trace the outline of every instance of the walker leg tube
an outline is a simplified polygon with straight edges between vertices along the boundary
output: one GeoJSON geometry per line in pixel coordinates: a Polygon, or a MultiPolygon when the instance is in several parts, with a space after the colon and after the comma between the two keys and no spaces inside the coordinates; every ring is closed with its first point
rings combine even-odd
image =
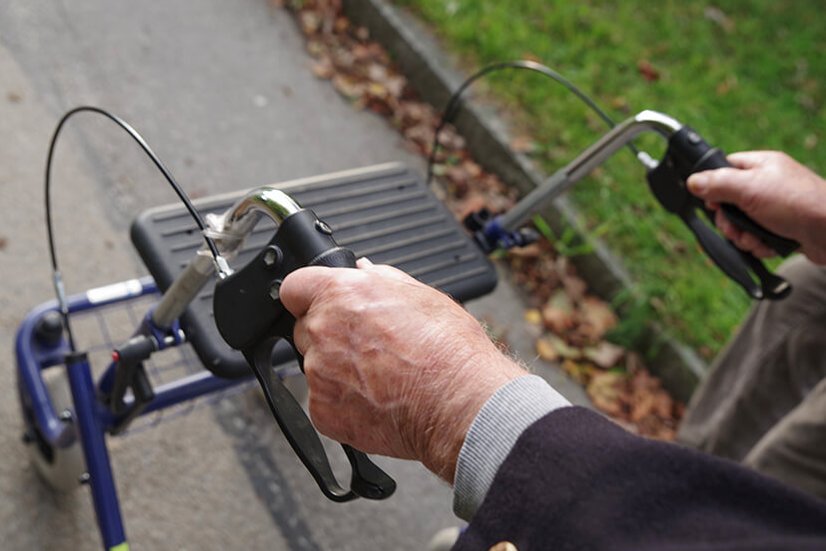
{"type": "Polygon", "coordinates": [[[79,353],[67,357],[68,374],[74,403],[76,427],[81,440],[89,476],[88,482],[92,493],[94,506],[105,550],[124,551],[128,550],[117,494],[105,439],[105,428],[102,417],[98,415],[98,405],[90,366],[85,353],[79,353]]]}

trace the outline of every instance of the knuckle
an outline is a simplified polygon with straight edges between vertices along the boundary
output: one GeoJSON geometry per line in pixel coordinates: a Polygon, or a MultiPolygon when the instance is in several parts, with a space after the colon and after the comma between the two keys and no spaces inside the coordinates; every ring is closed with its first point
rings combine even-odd
{"type": "Polygon", "coordinates": [[[305,318],[303,325],[303,333],[306,334],[310,341],[314,341],[323,334],[325,325],[323,316],[314,316],[305,318]]]}
{"type": "Polygon", "coordinates": [[[767,160],[768,164],[773,165],[779,169],[784,170],[788,167],[794,164],[794,160],[786,153],[782,151],[771,151],[767,153],[767,160]]]}
{"type": "Polygon", "coordinates": [[[320,386],[320,381],[318,373],[316,369],[316,358],[314,352],[313,354],[309,354],[304,357],[304,374],[307,385],[310,389],[318,389],[320,386]]]}

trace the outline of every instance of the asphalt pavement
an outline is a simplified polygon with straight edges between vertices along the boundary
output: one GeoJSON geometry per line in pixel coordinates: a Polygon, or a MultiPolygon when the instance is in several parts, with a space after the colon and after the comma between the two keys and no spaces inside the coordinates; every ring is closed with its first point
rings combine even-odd
{"type": "MultiPolygon", "coordinates": [[[[100,541],[87,488],[56,496],[38,480],[21,439],[22,424],[15,392],[13,341],[17,326],[29,308],[52,297],[43,215],[43,169],[49,137],[63,111],[83,103],[105,107],[126,119],[147,138],[191,196],[198,197],[296,178],[397,160],[422,170],[422,160],[407,151],[397,133],[377,116],[355,110],[326,83],[312,77],[304,43],[288,13],[264,0],[136,2],[93,0],[42,2],[13,0],[0,3],[0,271],[5,288],[0,293],[0,386],[7,399],[0,401],[0,444],[5,454],[0,466],[0,546],[5,549],[99,549],[100,541]]],[[[388,502],[333,504],[322,497],[278,431],[254,388],[146,430],[109,442],[130,549],[421,549],[435,530],[458,523],[451,511],[451,490],[416,463],[381,459],[379,463],[399,481],[399,492],[388,502]]],[[[128,240],[128,224],[143,209],[176,200],[153,167],[124,133],[106,120],[80,114],[66,132],[58,150],[53,186],[59,255],[70,293],[147,274],[128,240]]],[[[521,296],[504,281],[493,295],[470,306],[473,313],[507,329],[511,344],[529,363],[533,356],[530,334],[523,332],[521,296]]],[[[537,363],[536,369],[579,403],[582,393],[546,366],[537,363]]]]}

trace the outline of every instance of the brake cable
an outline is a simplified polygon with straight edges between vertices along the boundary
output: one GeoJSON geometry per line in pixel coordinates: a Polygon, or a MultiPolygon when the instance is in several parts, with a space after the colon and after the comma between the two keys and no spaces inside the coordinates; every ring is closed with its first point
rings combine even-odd
{"type": "Polygon", "coordinates": [[[69,319],[69,312],[63,280],[58,265],[53,229],[51,206],[51,175],[53,158],[57,140],[64,125],[73,115],[83,112],[97,113],[104,116],[126,131],[141,148],[159,170],[178,196],[198,226],[220,272],[220,266],[222,258],[215,243],[206,233],[205,223],[189,198],[157,155],[142,136],[134,128],[121,118],[102,108],[91,106],[81,106],[72,109],[63,115],[56,127],[51,139],[45,169],[45,208],[48,242],[54,286],[60,311],[68,337],[70,352],[76,353],[75,342],[69,319]]]}
{"type": "MultiPolygon", "coordinates": [[[[437,151],[439,147],[439,135],[450,121],[457,115],[461,107],[461,96],[474,82],[489,74],[502,70],[508,69],[527,70],[541,74],[553,80],[563,86],[572,93],[603,120],[610,129],[616,126],[615,121],[598,106],[595,101],[569,80],[556,71],[540,63],[529,60],[513,60],[502,62],[495,62],[484,67],[465,79],[449,98],[439,124],[436,128],[428,160],[426,182],[429,186],[432,180],[437,151]]],[[[640,152],[632,142],[626,145],[638,160],[640,152]]]]}

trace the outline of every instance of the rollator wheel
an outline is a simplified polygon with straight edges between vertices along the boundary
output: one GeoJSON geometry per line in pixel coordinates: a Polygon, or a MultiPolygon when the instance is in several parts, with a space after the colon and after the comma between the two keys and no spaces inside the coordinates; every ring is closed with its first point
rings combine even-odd
{"type": "MultiPolygon", "coordinates": [[[[55,491],[68,492],[79,486],[81,477],[86,470],[82,447],[78,438],[67,448],[56,447],[47,442],[36,426],[30,397],[23,390],[22,384],[18,384],[19,397],[26,426],[24,438],[34,467],[44,482],[55,491]]],[[[66,370],[60,366],[44,370],[42,374],[45,385],[51,399],[55,412],[59,415],[65,411],[73,411],[71,394],[66,370]]]]}

